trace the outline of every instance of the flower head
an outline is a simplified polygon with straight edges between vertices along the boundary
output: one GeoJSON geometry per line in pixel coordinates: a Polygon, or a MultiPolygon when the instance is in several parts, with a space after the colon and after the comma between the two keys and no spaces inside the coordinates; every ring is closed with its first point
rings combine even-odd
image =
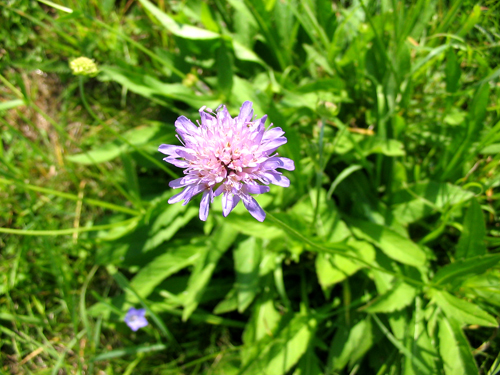
{"type": "Polygon", "coordinates": [[[136,309],[132,307],[128,310],[128,311],[124,319],[125,322],[134,332],[141,328],[142,328],[148,325],[148,322],[145,317],[146,310],[144,309],[136,309]]]}
{"type": "Polygon", "coordinates": [[[74,75],[81,75],[93,77],[97,75],[98,71],[97,65],[94,60],[86,57],[79,57],[70,61],[69,65],[74,75]]]}
{"type": "Polygon", "coordinates": [[[266,185],[272,184],[288,187],[291,182],[276,169],[294,170],[294,162],[290,159],[277,156],[276,149],[287,142],[282,129],[278,127],[265,128],[266,115],[259,119],[253,120],[252,102],[247,101],[242,104],[239,115],[233,119],[223,105],[214,112],[204,107],[200,108],[201,124],[196,125],[184,116],[180,116],[175,123],[177,134],[183,146],[161,144],[158,150],[167,155],[163,160],[184,169],[184,177],[169,182],[171,188],[183,188],[182,192],[169,199],[169,203],[176,203],[184,200],[184,206],[197,194],[202,193],[199,216],[204,222],[207,218],[210,204],[216,196],[222,195],[223,217],[227,216],[241,200],[252,216],[262,222],[267,215],[251,195],[269,192],[270,188],[266,185]]]}

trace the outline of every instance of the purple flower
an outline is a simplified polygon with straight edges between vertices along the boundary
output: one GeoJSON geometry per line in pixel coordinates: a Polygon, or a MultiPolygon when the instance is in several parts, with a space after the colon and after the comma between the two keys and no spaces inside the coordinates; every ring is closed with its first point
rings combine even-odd
{"type": "Polygon", "coordinates": [[[125,322],[134,332],[141,328],[142,328],[148,325],[148,322],[145,317],[146,310],[144,309],[136,309],[132,307],[128,310],[128,311],[124,319],[125,322]]]}
{"type": "Polygon", "coordinates": [[[223,217],[227,216],[241,200],[251,215],[259,221],[264,221],[266,215],[264,211],[250,194],[260,194],[269,192],[270,188],[265,185],[272,184],[288,187],[291,181],[276,169],[295,170],[294,163],[291,159],[280,157],[275,152],[277,148],[287,142],[282,129],[278,127],[264,127],[267,115],[259,119],[253,120],[252,102],[247,101],[242,104],[239,115],[233,119],[229,114],[225,106],[221,106],[214,112],[204,107],[200,108],[201,124],[196,125],[184,116],[180,116],[175,123],[179,139],[183,146],[161,144],[158,150],[168,156],[162,160],[184,169],[185,176],[168,183],[173,188],[183,188],[183,191],[169,199],[168,203],[176,203],[184,200],[184,206],[197,194],[202,193],[199,216],[203,222],[207,219],[210,204],[216,196],[222,195],[223,217]]]}

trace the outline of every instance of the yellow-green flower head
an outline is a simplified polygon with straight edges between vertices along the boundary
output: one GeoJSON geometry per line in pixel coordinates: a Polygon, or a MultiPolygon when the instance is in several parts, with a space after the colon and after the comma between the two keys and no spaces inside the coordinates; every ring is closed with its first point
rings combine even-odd
{"type": "Polygon", "coordinates": [[[70,61],[69,65],[74,75],[81,75],[93,77],[98,74],[98,69],[96,64],[93,60],[86,57],[79,57],[70,61]]]}

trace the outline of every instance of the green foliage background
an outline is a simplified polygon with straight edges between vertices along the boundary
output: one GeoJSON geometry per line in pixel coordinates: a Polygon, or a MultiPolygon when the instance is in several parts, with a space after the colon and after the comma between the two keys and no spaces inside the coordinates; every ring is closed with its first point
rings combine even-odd
{"type": "Polygon", "coordinates": [[[500,235],[498,215],[500,144],[500,4],[496,1],[393,0],[333,1],[323,0],[92,1],[0,0],[0,205],[0,372],[8,374],[381,374],[500,374],[499,342],[497,336],[500,301],[500,235]],[[254,102],[254,110],[285,130],[288,142],[279,153],[296,161],[289,188],[272,187],[270,193],[257,197],[269,216],[259,224],[240,206],[225,219],[216,200],[206,223],[199,222],[197,199],[186,206],[166,203],[174,193],[167,183],[183,172],[161,161],[158,144],[177,144],[173,123],[180,114],[196,121],[200,106],[215,108],[223,102],[234,116],[245,99],[254,102]],[[72,76],[67,62],[79,56],[93,58],[99,66],[98,77],[72,76]],[[129,307],[145,307],[150,325],[134,334],[122,321],[129,307]]]}

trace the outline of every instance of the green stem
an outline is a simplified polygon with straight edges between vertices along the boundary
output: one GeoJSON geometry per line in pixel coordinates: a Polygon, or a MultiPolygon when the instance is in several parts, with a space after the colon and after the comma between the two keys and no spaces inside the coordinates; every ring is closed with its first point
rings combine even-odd
{"type": "Polygon", "coordinates": [[[88,232],[93,231],[105,230],[110,229],[121,226],[125,226],[132,223],[138,219],[136,218],[132,218],[127,220],[115,223],[95,226],[89,227],[84,227],[63,229],[57,230],[26,230],[20,229],[4,228],[0,227],[0,233],[14,234],[18,235],[39,236],[48,236],[71,235],[74,233],[88,232]]]}
{"type": "Polygon", "coordinates": [[[312,228],[315,228],[319,212],[320,201],[321,193],[321,189],[323,174],[324,165],[323,164],[323,144],[324,132],[325,122],[323,118],[321,121],[321,125],[318,143],[319,153],[318,169],[316,175],[316,193],[317,193],[313,219],[312,228]]]}

